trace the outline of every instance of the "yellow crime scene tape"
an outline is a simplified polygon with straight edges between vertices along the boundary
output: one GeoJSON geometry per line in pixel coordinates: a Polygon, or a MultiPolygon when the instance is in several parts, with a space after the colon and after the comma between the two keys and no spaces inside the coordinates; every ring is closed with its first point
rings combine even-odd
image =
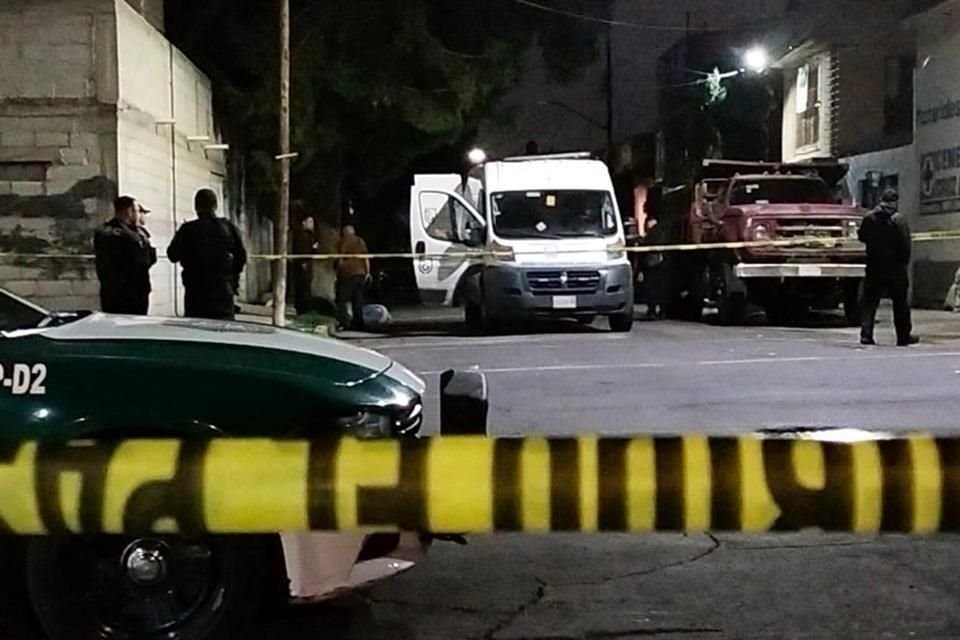
{"type": "MultiPolygon", "coordinates": [[[[323,253],[319,254],[250,254],[247,259],[254,261],[307,260],[326,261],[345,259],[429,259],[433,260],[448,259],[461,259],[502,258],[527,254],[543,255],[543,250],[531,251],[516,250],[507,252],[487,251],[458,251],[438,253],[394,252],[358,254],[323,253]]],[[[817,237],[800,237],[782,240],[749,241],[652,245],[621,247],[613,250],[636,254],[767,248],[814,247],[819,246],[836,247],[838,242],[843,243],[846,239],[817,237]]],[[[39,260],[95,260],[94,254],[0,252],[0,260],[22,259],[39,260]]],[[[960,230],[917,232],[912,237],[914,242],[927,242],[960,240],[960,230]]],[[[597,253],[596,249],[573,249],[559,248],[550,255],[597,253]]],[[[859,241],[850,239],[851,246],[859,246],[859,241]]]]}
{"type": "Polygon", "coordinates": [[[918,534],[960,531],[960,438],[907,437],[845,443],[804,438],[720,437],[689,436],[657,438],[497,439],[457,437],[404,441],[293,441],[255,440],[82,442],[52,446],[29,443],[4,448],[0,470],[0,535],[186,533],[253,534],[286,531],[424,531],[470,533],[499,532],[739,532],[796,531],[810,528],[858,533],[899,532],[918,534]]]}

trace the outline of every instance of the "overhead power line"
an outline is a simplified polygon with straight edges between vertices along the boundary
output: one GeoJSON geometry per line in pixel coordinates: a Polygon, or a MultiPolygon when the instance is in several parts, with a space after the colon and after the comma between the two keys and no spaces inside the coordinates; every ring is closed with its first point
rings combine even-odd
{"type": "Polygon", "coordinates": [[[718,27],[654,24],[617,20],[561,9],[543,4],[534,0],[510,0],[515,3],[526,7],[553,14],[592,23],[638,30],[674,32],[709,33],[730,32],[765,26],[783,21],[784,16],[775,16],[725,27],[718,27]]]}
{"type": "Polygon", "coordinates": [[[678,25],[666,25],[646,24],[615,20],[600,17],[556,8],[530,0],[511,0],[515,3],[542,11],[594,23],[640,30],[652,30],[677,32],[696,31],[700,32],[709,31],[715,31],[718,29],[689,27],[678,25]]]}

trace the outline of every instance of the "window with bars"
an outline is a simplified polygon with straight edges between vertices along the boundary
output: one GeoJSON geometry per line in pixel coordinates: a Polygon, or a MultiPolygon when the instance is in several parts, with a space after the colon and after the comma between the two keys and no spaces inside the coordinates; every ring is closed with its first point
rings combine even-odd
{"type": "Polygon", "coordinates": [[[797,118],[796,147],[801,148],[815,146],[820,143],[820,111],[821,107],[820,94],[820,64],[816,62],[811,62],[798,68],[796,95],[796,112],[797,118]]]}

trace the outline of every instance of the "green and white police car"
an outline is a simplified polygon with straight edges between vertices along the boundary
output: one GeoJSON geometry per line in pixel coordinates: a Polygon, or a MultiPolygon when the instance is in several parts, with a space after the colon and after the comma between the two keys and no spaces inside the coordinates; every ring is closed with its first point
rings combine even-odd
{"type": "MultiPolygon", "coordinates": [[[[24,440],[55,443],[81,439],[148,438],[210,439],[220,437],[321,438],[329,435],[363,438],[417,438],[424,418],[424,381],[386,356],[306,333],[247,323],[115,316],[98,313],[51,313],[0,289],[0,463],[24,440]]],[[[421,558],[432,536],[424,534],[296,534],[261,537],[136,538],[63,536],[28,539],[11,536],[0,539],[0,576],[8,586],[0,607],[0,622],[12,612],[28,613],[50,640],[216,639],[240,637],[263,602],[297,602],[321,600],[404,571],[421,558]]],[[[45,523],[55,532],[63,523],[63,514],[44,515],[61,521],[45,523]]],[[[471,420],[485,420],[485,396],[471,420]]],[[[461,409],[471,405],[459,396],[451,405],[461,409]]]]}

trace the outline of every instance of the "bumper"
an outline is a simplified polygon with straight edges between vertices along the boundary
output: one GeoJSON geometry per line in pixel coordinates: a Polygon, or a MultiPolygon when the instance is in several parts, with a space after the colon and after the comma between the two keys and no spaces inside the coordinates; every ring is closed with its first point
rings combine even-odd
{"type": "Polygon", "coordinates": [[[498,317],[525,316],[571,316],[597,314],[610,314],[623,312],[633,304],[633,274],[630,264],[626,263],[591,267],[582,265],[556,266],[489,266],[484,272],[484,296],[490,313],[498,317]],[[557,288],[539,289],[531,287],[531,278],[546,272],[563,274],[563,281],[557,288]],[[585,272],[596,273],[599,277],[596,287],[574,289],[567,280],[567,275],[585,272]]]}
{"type": "Polygon", "coordinates": [[[334,533],[285,533],[281,535],[286,571],[289,582],[289,596],[295,602],[315,602],[337,597],[399,574],[411,568],[426,555],[427,545],[419,535],[410,533],[400,534],[393,549],[378,557],[362,559],[361,553],[370,537],[360,534],[334,533]]]}
{"type": "Polygon", "coordinates": [[[843,264],[827,263],[805,264],[788,263],[780,264],[753,264],[748,263],[736,265],[734,272],[735,276],[742,279],[761,278],[827,278],[831,279],[842,278],[864,278],[866,274],[866,266],[862,264],[843,264]]]}

